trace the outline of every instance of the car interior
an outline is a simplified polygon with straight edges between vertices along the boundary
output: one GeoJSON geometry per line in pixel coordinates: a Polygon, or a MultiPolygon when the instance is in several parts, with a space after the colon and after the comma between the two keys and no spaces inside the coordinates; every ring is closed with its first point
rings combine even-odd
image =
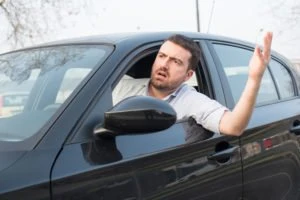
{"type": "MultiPolygon", "coordinates": [[[[152,52],[139,60],[133,65],[121,79],[117,85],[114,89],[113,94],[113,106],[121,100],[124,99],[129,92],[133,93],[133,91],[136,92],[147,86],[148,82],[150,78],[151,74],[152,65],[155,59],[157,52],[152,52]]],[[[194,73],[194,75],[185,83],[187,84],[194,87],[198,92],[199,90],[198,84],[197,80],[196,73],[194,73]]]]}

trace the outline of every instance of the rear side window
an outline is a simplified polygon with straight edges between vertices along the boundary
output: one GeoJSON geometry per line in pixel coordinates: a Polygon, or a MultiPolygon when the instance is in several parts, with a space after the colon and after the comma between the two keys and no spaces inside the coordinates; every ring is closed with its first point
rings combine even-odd
{"type": "Polygon", "coordinates": [[[278,62],[274,60],[271,60],[270,64],[270,68],[274,77],[275,82],[278,88],[278,91],[281,99],[284,99],[289,98],[295,96],[295,93],[293,85],[293,81],[291,76],[287,69],[281,64],[278,62]]]}
{"type": "MultiPolygon", "coordinates": [[[[235,103],[237,103],[243,91],[247,81],[248,77],[248,72],[249,68],[248,65],[253,53],[253,51],[239,47],[232,46],[221,44],[214,44],[214,48],[218,56],[227,77],[229,83],[235,103]]],[[[269,70],[266,70],[264,74],[258,94],[256,104],[263,104],[274,101],[279,99],[274,82],[270,74],[269,70]]]]}

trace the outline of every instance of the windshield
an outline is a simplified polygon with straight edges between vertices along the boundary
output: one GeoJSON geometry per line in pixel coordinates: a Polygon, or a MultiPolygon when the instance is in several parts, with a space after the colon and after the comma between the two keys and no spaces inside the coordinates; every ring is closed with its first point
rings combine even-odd
{"type": "Polygon", "coordinates": [[[0,141],[13,142],[22,141],[32,136],[40,130],[47,122],[59,107],[62,105],[94,68],[99,67],[104,61],[112,50],[113,47],[97,45],[73,45],[71,46],[58,46],[22,51],[1,55],[0,56],[0,141]]]}

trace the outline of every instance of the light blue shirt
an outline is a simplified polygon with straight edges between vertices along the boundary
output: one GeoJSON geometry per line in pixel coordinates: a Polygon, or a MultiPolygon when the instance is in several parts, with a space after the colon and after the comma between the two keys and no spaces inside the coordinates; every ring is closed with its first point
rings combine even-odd
{"type": "MultiPolygon", "coordinates": [[[[169,103],[173,107],[177,114],[177,120],[182,120],[187,119],[191,117],[195,119],[197,123],[201,125],[205,128],[215,133],[220,133],[219,129],[219,125],[222,117],[224,113],[228,109],[216,101],[211,99],[205,95],[196,91],[196,89],[186,84],[182,84],[178,89],[171,94],[164,98],[163,100],[169,103]]],[[[116,93],[123,93],[123,95],[117,94],[119,95],[118,100],[115,99],[114,101],[118,101],[127,97],[137,95],[148,95],[148,82],[142,84],[135,84],[131,87],[128,86],[128,84],[119,84],[119,88],[115,88],[114,92],[113,97],[116,96],[116,93]]]]}

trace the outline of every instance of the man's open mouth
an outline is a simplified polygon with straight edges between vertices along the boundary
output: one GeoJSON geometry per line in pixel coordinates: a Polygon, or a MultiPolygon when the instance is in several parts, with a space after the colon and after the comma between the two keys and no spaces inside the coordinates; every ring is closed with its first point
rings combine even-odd
{"type": "Polygon", "coordinates": [[[165,78],[168,76],[166,72],[160,71],[156,74],[158,74],[158,76],[165,78]]]}

